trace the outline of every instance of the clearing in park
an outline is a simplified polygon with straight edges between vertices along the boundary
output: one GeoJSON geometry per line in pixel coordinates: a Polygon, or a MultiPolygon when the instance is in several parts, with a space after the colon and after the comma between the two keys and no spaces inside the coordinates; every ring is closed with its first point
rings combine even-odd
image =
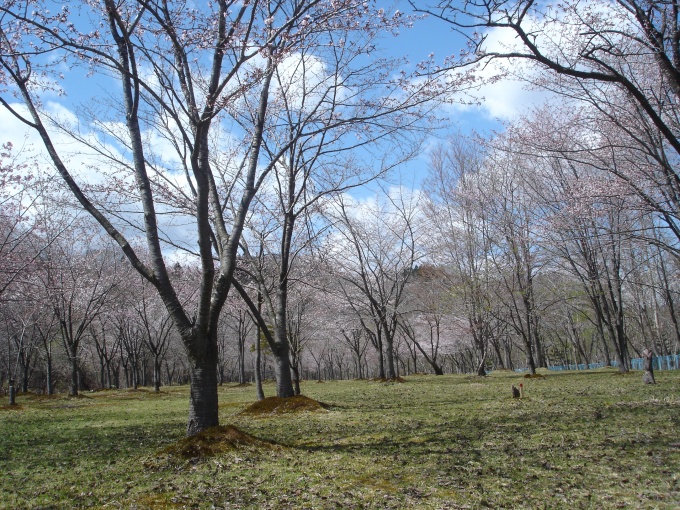
{"type": "MultiPolygon", "coordinates": [[[[0,407],[0,460],[4,473],[0,480],[0,508],[342,508],[514,508],[680,508],[680,371],[657,371],[657,385],[643,385],[641,371],[622,375],[610,369],[586,372],[542,372],[546,377],[528,379],[511,372],[496,372],[485,378],[462,376],[409,376],[401,384],[372,381],[303,382],[302,391],[308,398],[281,407],[274,399],[255,407],[255,386],[224,385],[219,389],[221,427],[192,438],[184,438],[188,387],[164,387],[161,392],[120,390],[94,392],[75,398],[19,394],[16,407],[0,407]],[[511,386],[523,383],[524,399],[512,398],[511,386]]],[[[265,384],[265,393],[272,395],[272,386],[265,384]]]]}

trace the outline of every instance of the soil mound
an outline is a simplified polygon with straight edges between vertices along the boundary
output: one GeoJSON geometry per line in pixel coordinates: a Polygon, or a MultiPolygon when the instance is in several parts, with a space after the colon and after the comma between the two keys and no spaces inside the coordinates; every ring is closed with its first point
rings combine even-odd
{"type": "Polygon", "coordinates": [[[0,406],[0,411],[16,411],[23,410],[23,408],[20,404],[17,404],[13,405],[4,405],[0,406]]]}
{"type": "Polygon", "coordinates": [[[159,457],[167,456],[188,459],[198,459],[212,457],[227,452],[248,447],[270,447],[274,445],[250,435],[230,425],[209,428],[195,435],[183,438],[161,451],[159,457]]]}
{"type": "Polygon", "coordinates": [[[318,411],[325,410],[327,406],[310,398],[300,395],[286,398],[274,397],[268,397],[260,401],[254,403],[240,413],[246,415],[273,415],[295,413],[309,411],[318,411]]]}
{"type": "Polygon", "coordinates": [[[378,382],[387,384],[394,383],[405,383],[406,381],[405,379],[399,376],[398,377],[392,378],[374,378],[369,381],[376,382],[378,382]]]}
{"type": "Polygon", "coordinates": [[[541,374],[537,373],[535,374],[528,374],[524,375],[524,378],[527,379],[545,379],[545,376],[541,374]]]}

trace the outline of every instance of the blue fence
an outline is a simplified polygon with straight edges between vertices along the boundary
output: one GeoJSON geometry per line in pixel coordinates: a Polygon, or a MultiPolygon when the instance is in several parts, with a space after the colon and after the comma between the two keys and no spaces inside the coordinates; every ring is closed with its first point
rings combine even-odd
{"type": "MultiPolygon", "coordinates": [[[[680,354],[675,354],[677,355],[672,355],[653,358],[653,370],[675,370],[680,368],[680,354]]],[[[631,369],[642,370],[644,369],[643,358],[637,358],[631,360],[631,369]]]]}
{"type": "MultiPolygon", "coordinates": [[[[601,363],[579,364],[568,365],[552,366],[547,367],[550,370],[556,371],[579,370],[589,370],[606,367],[606,363],[600,362],[601,363]]],[[[616,361],[612,361],[612,366],[616,366],[616,361]]]]}
{"type": "MultiPolygon", "coordinates": [[[[653,370],[675,370],[680,369],[680,353],[674,355],[655,357],[653,359],[653,370]]],[[[589,370],[606,367],[606,363],[602,362],[596,363],[553,366],[549,366],[548,369],[554,371],[581,370],[589,370]]],[[[643,358],[635,358],[631,360],[631,369],[636,370],[644,370],[643,358]]],[[[523,372],[528,370],[528,368],[515,369],[516,372],[523,372]]],[[[617,367],[618,363],[612,359],[611,367],[617,367]]]]}

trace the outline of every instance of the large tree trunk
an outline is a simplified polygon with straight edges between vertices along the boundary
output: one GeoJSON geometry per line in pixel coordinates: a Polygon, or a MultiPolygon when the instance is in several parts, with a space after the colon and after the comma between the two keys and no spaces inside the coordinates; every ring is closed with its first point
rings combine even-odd
{"type": "Polygon", "coordinates": [[[531,375],[536,375],[536,366],[534,357],[533,352],[533,346],[530,340],[525,339],[525,346],[527,350],[527,359],[529,367],[528,367],[531,375]]]}
{"type": "Polygon", "coordinates": [[[273,349],[274,355],[275,372],[277,396],[283,398],[291,397],[295,395],[291,374],[291,367],[287,339],[284,343],[277,345],[277,349],[273,349]]]}
{"type": "Polygon", "coordinates": [[[386,379],[385,368],[383,348],[382,334],[380,329],[378,329],[377,334],[377,339],[376,348],[379,360],[379,379],[386,379]]]}
{"type": "Polygon", "coordinates": [[[386,350],[385,348],[385,353],[387,364],[387,379],[396,379],[396,375],[394,359],[393,343],[393,339],[386,335],[385,342],[386,350]]]}
{"type": "Polygon", "coordinates": [[[206,356],[201,361],[192,360],[190,364],[190,392],[189,415],[187,430],[187,436],[193,435],[201,431],[219,425],[218,418],[217,363],[216,357],[206,356]]]}

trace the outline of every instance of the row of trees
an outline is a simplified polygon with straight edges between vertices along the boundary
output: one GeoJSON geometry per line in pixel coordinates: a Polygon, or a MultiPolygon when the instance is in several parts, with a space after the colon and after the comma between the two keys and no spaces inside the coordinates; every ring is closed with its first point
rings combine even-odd
{"type": "MultiPolygon", "coordinates": [[[[55,200],[54,185],[39,184],[31,199],[22,198],[22,180],[8,180],[8,202],[30,212],[8,215],[5,247],[13,256],[2,301],[27,302],[21,295],[45,294],[53,315],[71,367],[71,392],[76,392],[82,343],[149,337],[143,350],[163,359],[160,338],[180,340],[191,385],[188,435],[218,423],[217,393],[225,305],[238,295],[243,302],[234,328],[241,368],[245,366],[246,313],[254,325],[257,353],[264,338],[270,352],[279,397],[293,396],[307,355],[316,360],[345,342],[356,359],[357,375],[366,374],[365,345],[373,345],[379,376],[395,378],[407,351],[442,373],[445,353],[454,365],[484,372],[489,361],[511,368],[523,357],[531,370],[564,356],[571,345],[583,360],[599,353],[626,371],[632,349],[675,345],[662,319],[676,325],[674,277],[679,236],[676,161],[680,151],[677,135],[677,9],[668,2],[563,3],[553,8],[528,0],[413,5],[469,36],[469,49],[437,68],[432,61],[405,73],[405,62],[377,52],[383,39],[412,21],[369,2],[335,1],[217,2],[203,6],[149,1],[91,2],[72,8],[45,1],[13,0],[0,6],[0,104],[38,138],[67,192],[55,200]],[[366,205],[353,202],[347,192],[386,175],[390,169],[417,154],[424,135],[438,122],[431,112],[477,83],[473,67],[509,60],[528,63],[497,68],[499,75],[517,74],[558,98],[545,111],[532,113],[483,144],[452,143],[433,153],[432,172],[422,195],[389,191],[366,205]],[[70,82],[60,74],[64,68],[118,84],[118,94],[89,96],[68,115],[44,100],[70,82]],[[75,206],[88,213],[77,236],[69,224],[57,233],[31,200],[75,206]],[[117,245],[122,260],[94,236],[90,219],[117,245]],[[512,42],[491,48],[488,37],[499,31],[511,32],[512,42]],[[104,317],[112,308],[129,311],[125,324],[104,317]],[[153,292],[153,298],[131,288],[139,276],[153,292]],[[73,293],[54,297],[49,289],[70,285],[73,293]],[[142,321],[148,303],[153,328],[142,321]],[[36,248],[22,251],[29,236],[36,248]],[[76,301],[85,311],[75,319],[76,301]],[[177,267],[178,253],[188,254],[177,267]],[[71,283],[86,274],[88,282],[71,283]]],[[[7,360],[23,359],[23,335],[7,334],[7,360]]],[[[129,378],[147,373],[130,360],[148,358],[111,348],[133,366],[129,378]]]]}
{"type": "MultiPolygon", "coordinates": [[[[622,371],[646,348],[663,355],[679,352],[680,336],[676,306],[678,264],[667,232],[633,195],[624,193],[615,176],[590,166],[570,164],[553,155],[531,156],[515,137],[533,127],[526,118],[502,135],[486,141],[456,137],[430,152],[429,176],[419,192],[391,186],[361,202],[342,194],[318,208],[305,233],[300,233],[288,262],[278,254],[280,240],[269,228],[265,211],[251,217],[233,283],[239,294],[228,298],[218,326],[217,381],[260,382],[277,374],[276,332],[284,266],[286,301],[283,340],[295,393],[302,378],[393,378],[413,372],[474,372],[483,376],[488,369],[538,368],[553,365],[615,361],[622,371]]],[[[53,392],[56,379],[74,395],[82,388],[156,386],[186,382],[190,376],[181,341],[164,306],[149,284],[135,275],[105,239],[90,235],[93,227],[77,216],[57,213],[58,196],[39,196],[33,203],[48,209],[15,244],[32,260],[14,274],[3,295],[3,380],[14,376],[23,386],[53,392]]],[[[184,306],[196,306],[199,292],[194,283],[199,269],[190,260],[175,264],[170,272],[184,306]]]]}

